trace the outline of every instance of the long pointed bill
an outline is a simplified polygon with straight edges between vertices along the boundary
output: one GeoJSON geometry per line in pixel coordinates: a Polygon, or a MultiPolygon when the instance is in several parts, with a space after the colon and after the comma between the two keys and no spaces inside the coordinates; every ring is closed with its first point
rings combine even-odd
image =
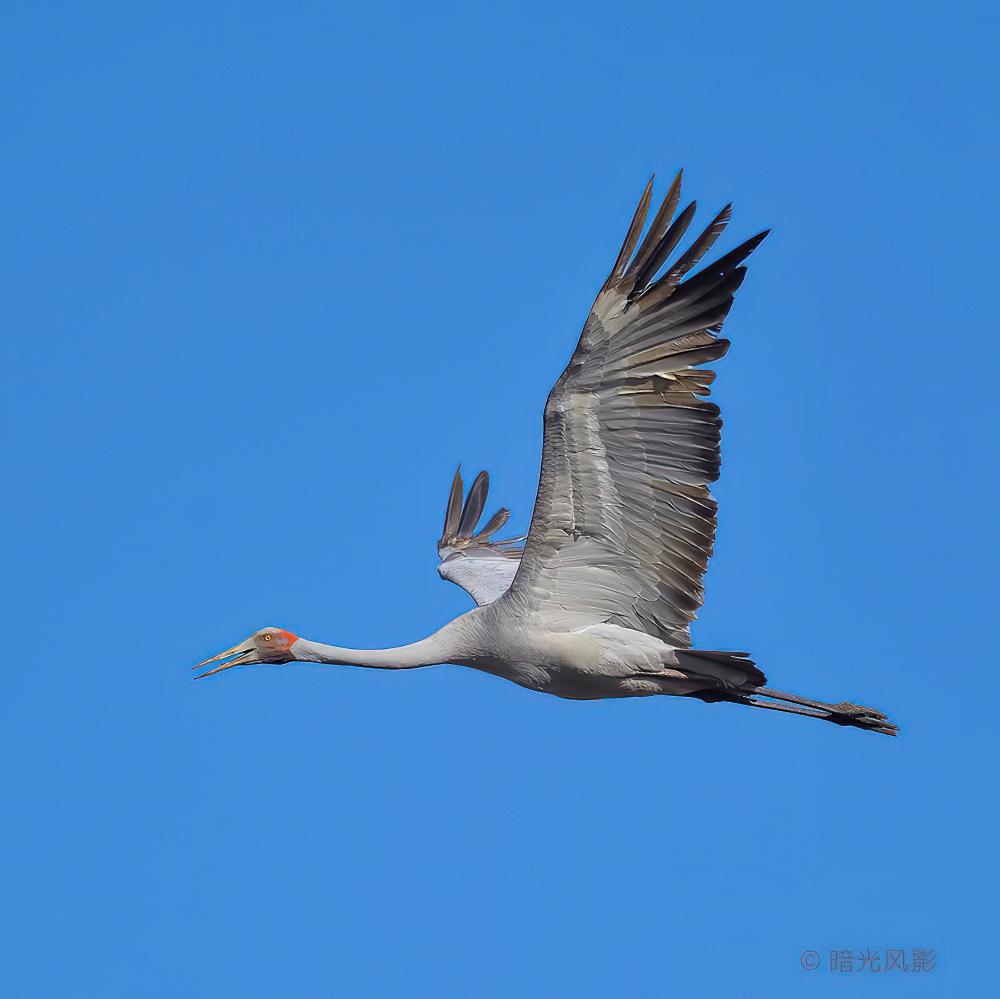
{"type": "Polygon", "coordinates": [[[234,666],[252,663],[259,661],[256,657],[256,649],[253,639],[251,638],[195,665],[191,669],[198,669],[215,662],[222,662],[219,666],[199,675],[194,679],[200,679],[214,674],[234,666]]]}

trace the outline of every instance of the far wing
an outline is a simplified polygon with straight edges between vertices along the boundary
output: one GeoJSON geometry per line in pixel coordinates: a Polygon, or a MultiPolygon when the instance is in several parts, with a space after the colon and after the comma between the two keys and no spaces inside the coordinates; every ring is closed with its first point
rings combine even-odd
{"type": "Polygon", "coordinates": [[[453,479],[447,507],[443,532],[437,546],[441,562],[438,568],[439,575],[465,589],[480,606],[494,601],[508,589],[517,571],[522,553],[521,538],[491,541],[491,536],[502,527],[509,517],[509,511],[502,507],[478,533],[477,527],[485,506],[489,488],[489,474],[484,471],[477,476],[463,505],[463,482],[458,468],[453,479]]]}

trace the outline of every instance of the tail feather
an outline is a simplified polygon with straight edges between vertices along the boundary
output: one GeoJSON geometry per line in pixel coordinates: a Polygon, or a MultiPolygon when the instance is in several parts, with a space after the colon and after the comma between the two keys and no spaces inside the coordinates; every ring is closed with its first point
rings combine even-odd
{"type": "Polygon", "coordinates": [[[724,690],[736,690],[761,687],[767,683],[766,677],[746,652],[689,649],[676,651],[679,668],[686,673],[706,676],[718,681],[724,690]]]}

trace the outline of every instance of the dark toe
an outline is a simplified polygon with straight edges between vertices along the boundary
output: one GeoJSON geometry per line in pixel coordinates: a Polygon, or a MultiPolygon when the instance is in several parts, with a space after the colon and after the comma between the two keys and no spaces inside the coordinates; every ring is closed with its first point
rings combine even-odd
{"type": "Polygon", "coordinates": [[[878,720],[884,722],[887,720],[887,716],[881,712],[873,708],[855,704],[847,701],[832,705],[833,710],[840,714],[871,720],[878,720]]]}

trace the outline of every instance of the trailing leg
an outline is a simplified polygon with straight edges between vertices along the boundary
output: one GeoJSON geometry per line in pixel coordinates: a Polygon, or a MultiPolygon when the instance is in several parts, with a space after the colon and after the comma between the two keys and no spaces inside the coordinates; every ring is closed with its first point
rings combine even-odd
{"type": "Polygon", "coordinates": [[[832,703],[819,701],[767,687],[751,687],[743,692],[715,691],[703,692],[692,695],[706,701],[725,701],[812,717],[843,726],[856,727],[893,736],[898,733],[898,727],[883,714],[875,709],[846,702],[832,703]]]}
{"type": "Polygon", "coordinates": [[[759,697],[765,697],[806,707],[822,712],[825,719],[835,723],[878,730],[891,729],[887,734],[896,734],[899,728],[890,722],[885,714],[873,708],[848,702],[829,703],[806,698],[798,695],[763,686],[753,689],[752,694],[759,697]]]}

